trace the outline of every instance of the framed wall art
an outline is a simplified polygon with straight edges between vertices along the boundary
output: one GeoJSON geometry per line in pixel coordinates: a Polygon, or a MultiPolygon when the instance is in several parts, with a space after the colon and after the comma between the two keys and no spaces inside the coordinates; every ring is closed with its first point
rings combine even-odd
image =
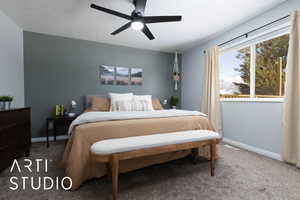
{"type": "Polygon", "coordinates": [[[119,85],[128,85],[129,83],[129,68],[127,67],[116,67],[116,84],[119,85]]]}
{"type": "Polygon", "coordinates": [[[143,69],[141,68],[131,68],[131,85],[135,85],[137,86],[142,85],[143,79],[143,69]]]}
{"type": "Polygon", "coordinates": [[[111,66],[102,65],[101,67],[100,65],[100,80],[101,84],[108,85],[112,85],[114,84],[115,76],[115,67],[111,66]]]}

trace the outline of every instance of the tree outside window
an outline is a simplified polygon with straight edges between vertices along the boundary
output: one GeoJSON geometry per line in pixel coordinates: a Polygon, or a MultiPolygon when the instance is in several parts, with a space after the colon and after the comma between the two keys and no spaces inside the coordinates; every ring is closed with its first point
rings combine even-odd
{"type": "Polygon", "coordinates": [[[220,57],[220,85],[221,89],[220,93],[222,98],[235,97],[256,97],[263,98],[282,97],[284,94],[285,70],[287,59],[289,36],[288,34],[258,43],[257,43],[248,47],[223,53],[220,57]],[[255,76],[255,82],[251,84],[251,76],[255,76]],[[253,71],[255,74],[251,75],[251,67],[254,67],[253,71]],[[251,66],[251,60],[251,59],[256,59],[252,61],[255,65],[251,66]],[[250,56],[252,51],[256,55],[250,56]],[[250,96],[252,90],[254,95],[255,96],[250,96]],[[251,48],[255,48],[254,52],[251,48]]]}

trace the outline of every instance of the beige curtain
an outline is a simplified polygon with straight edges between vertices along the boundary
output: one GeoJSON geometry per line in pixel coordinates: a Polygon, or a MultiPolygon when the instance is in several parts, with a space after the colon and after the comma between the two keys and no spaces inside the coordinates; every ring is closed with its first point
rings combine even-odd
{"type": "Polygon", "coordinates": [[[209,49],[208,49],[205,54],[205,66],[204,73],[202,101],[201,110],[203,113],[207,114],[212,123],[213,127],[214,125],[215,130],[222,134],[221,109],[220,105],[219,82],[219,51],[217,47],[209,49]]]}
{"type": "Polygon", "coordinates": [[[284,113],[283,120],[284,130],[283,153],[283,158],[286,162],[290,163],[295,164],[300,168],[300,80],[300,53],[299,49],[300,43],[299,39],[300,39],[299,25],[300,21],[300,10],[295,10],[292,15],[292,20],[291,22],[292,26],[290,36],[288,55],[287,61],[286,74],[285,96],[284,105],[284,113]]]}

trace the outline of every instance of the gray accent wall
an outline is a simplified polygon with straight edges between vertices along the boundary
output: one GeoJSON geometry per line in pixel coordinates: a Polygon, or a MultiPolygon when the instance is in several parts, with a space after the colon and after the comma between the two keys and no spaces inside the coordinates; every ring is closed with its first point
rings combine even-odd
{"type": "MultiPolygon", "coordinates": [[[[222,102],[224,137],[230,140],[241,143],[270,152],[280,154],[282,147],[282,103],[270,102],[222,102]]],[[[201,104],[204,57],[203,51],[208,48],[212,47],[253,29],[280,18],[289,14],[295,9],[300,8],[300,0],[289,0],[270,10],[262,15],[258,16],[243,24],[225,33],[224,33],[213,39],[186,51],[183,53],[182,62],[182,71],[183,75],[182,88],[182,106],[184,109],[199,110],[201,104]]]]}
{"type": "Polygon", "coordinates": [[[173,54],[133,48],[105,44],[94,42],[41,34],[24,31],[24,53],[25,75],[25,105],[32,107],[32,137],[41,137],[45,136],[46,117],[53,116],[53,109],[56,104],[65,104],[68,109],[71,100],[76,100],[79,105],[77,112],[82,113],[84,96],[91,94],[105,95],[110,92],[119,92],[121,93],[132,92],[136,94],[150,94],[157,97],[162,100],[168,98],[172,95],[181,95],[181,90],[175,92],[173,88],[174,86],[171,78],[174,58],[173,54]],[[99,65],[107,65],[143,68],[143,86],[131,86],[101,85],[99,81],[99,65]]]}
{"type": "Polygon", "coordinates": [[[23,33],[22,29],[3,13],[0,10],[0,72],[0,96],[5,95],[9,95],[14,97],[14,101],[12,103],[13,107],[24,107],[24,71],[23,48],[23,33]]]}

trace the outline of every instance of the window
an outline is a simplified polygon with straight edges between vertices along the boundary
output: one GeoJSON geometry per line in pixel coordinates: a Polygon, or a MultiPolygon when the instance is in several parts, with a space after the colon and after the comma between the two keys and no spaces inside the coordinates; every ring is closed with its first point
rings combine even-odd
{"type": "Polygon", "coordinates": [[[220,64],[220,92],[221,98],[274,98],[283,97],[284,93],[285,71],[287,60],[288,44],[290,35],[286,34],[277,37],[258,42],[252,42],[247,46],[240,48],[232,49],[228,51],[221,52],[219,60],[220,64]]]}
{"type": "Polygon", "coordinates": [[[245,47],[245,48],[234,50],[221,54],[219,59],[220,65],[220,91],[221,97],[250,97],[250,47],[245,47]]]}

